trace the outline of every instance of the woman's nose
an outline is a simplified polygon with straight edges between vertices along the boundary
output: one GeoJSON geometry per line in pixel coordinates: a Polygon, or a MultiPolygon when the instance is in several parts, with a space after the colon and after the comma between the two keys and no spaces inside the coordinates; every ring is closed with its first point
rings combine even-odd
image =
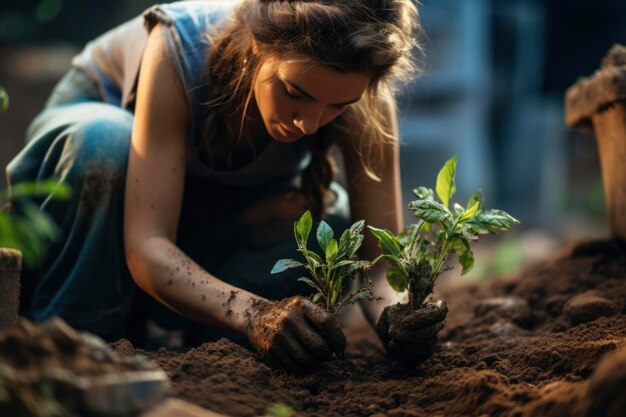
{"type": "Polygon", "coordinates": [[[313,134],[317,131],[319,127],[322,114],[322,110],[314,108],[307,111],[307,112],[295,117],[293,122],[296,127],[302,131],[305,135],[309,135],[313,134]]]}

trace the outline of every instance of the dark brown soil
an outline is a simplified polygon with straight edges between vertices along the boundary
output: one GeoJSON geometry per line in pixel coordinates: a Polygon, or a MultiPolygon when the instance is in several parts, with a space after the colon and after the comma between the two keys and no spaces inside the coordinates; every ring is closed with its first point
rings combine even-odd
{"type": "MultiPolygon", "coordinates": [[[[618,349],[626,344],[626,244],[610,241],[599,241],[573,245],[551,259],[531,267],[512,278],[439,290],[438,296],[446,300],[449,308],[447,324],[437,351],[417,369],[408,370],[389,360],[372,330],[364,326],[346,328],[348,346],[345,360],[335,359],[323,364],[312,375],[300,376],[269,368],[248,350],[226,339],[180,353],[164,350],[148,353],[170,376],[179,397],[217,412],[233,416],[262,416],[273,403],[288,404],[301,416],[551,416],[626,416],[626,349],[618,349]]],[[[133,353],[129,342],[121,341],[114,345],[118,352],[133,353]]]]}

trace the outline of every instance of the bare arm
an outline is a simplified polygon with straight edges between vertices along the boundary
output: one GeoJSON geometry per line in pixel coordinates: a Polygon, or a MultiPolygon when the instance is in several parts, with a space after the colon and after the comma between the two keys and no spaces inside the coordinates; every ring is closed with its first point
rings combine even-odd
{"type": "Polygon", "coordinates": [[[205,271],[181,251],[175,244],[184,186],[186,141],[189,116],[189,111],[184,91],[168,56],[162,27],[157,25],[149,36],[140,71],[126,187],[124,227],[124,239],[127,262],[133,279],[146,292],[174,311],[191,319],[208,324],[216,324],[247,335],[247,322],[246,311],[258,297],[223,282],[205,271]],[[228,303],[232,291],[237,291],[237,296],[228,303]]]}
{"type": "MultiPolygon", "coordinates": [[[[351,214],[354,221],[363,219],[369,225],[389,230],[395,233],[399,232],[403,226],[403,218],[399,166],[399,145],[397,140],[385,147],[382,160],[371,168],[381,179],[380,183],[367,176],[353,142],[347,141],[339,143],[346,171],[347,186],[350,199],[351,214]]],[[[383,298],[375,301],[361,300],[361,305],[368,321],[374,326],[385,307],[406,299],[406,295],[395,292],[386,281],[387,262],[379,262],[373,269],[371,273],[374,286],[373,291],[376,296],[383,298]]],[[[375,237],[367,230],[360,252],[361,257],[365,259],[375,259],[380,253],[375,237]]],[[[385,102],[383,111],[388,115],[389,128],[395,138],[398,139],[398,132],[395,100],[391,96],[385,102]]],[[[361,138],[349,138],[354,141],[361,138]]]]}
{"type": "Polygon", "coordinates": [[[168,58],[162,28],[158,24],[150,34],[144,55],[139,80],[126,186],[124,236],[127,263],[134,280],[146,292],[172,310],[191,319],[208,324],[216,324],[245,335],[260,354],[280,365],[294,370],[311,369],[334,353],[341,356],[345,348],[345,337],[332,315],[302,297],[295,297],[279,302],[271,302],[251,293],[232,286],[205,271],[178,248],[175,243],[183,196],[186,153],[186,139],[189,115],[185,94],[168,58]]]}

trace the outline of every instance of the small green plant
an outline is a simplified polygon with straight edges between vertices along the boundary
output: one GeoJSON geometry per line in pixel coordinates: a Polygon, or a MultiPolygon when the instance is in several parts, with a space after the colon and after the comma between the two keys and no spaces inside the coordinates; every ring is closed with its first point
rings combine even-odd
{"type": "Polygon", "coordinates": [[[71,193],[69,186],[56,180],[49,180],[38,182],[21,183],[0,192],[0,247],[14,248],[20,250],[25,264],[32,266],[36,266],[41,258],[49,242],[57,238],[59,231],[52,218],[35,203],[28,199],[35,197],[45,197],[53,199],[67,199],[71,193]],[[19,210],[14,210],[11,201],[20,200],[19,210]]]}
{"type": "Polygon", "coordinates": [[[5,111],[8,109],[9,105],[9,97],[6,91],[3,87],[0,87],[0,111],[5,111]]]}
{"type": "Polygon", "coordinates": [[[280,403],[276,403],[269,406],[267,410],[266,417],[291,417],[295,415],[295,411],[290,407],[284,404],[280,403]]]}
{"type": "Polygon", "coordinates": [[[433,290],[436,279],[444,271],[446,260],[450,252],[455,252],[462,267],[462,274],[469,272],[474,264],[474,257],[470,247],[470,241],[478,241],[478,234],[495,233],[501,230],[507,230],[514,224],[519,222],[502,210],[486,210],[481,190],[475,192],[464,207],[456,203],[450,207],[451,199],[456,191],[455,179],[457,155],[447,161],[437,176],[436,193],[440,201],[436,201],[434,190],[421,186],[413,191],[417,199],[409,203],[408,207],[419,220],[416,224],[409,225],[397,236],[388,230],[368,226],[369,230],[376,236],[382,255],[371,263],[385,258],[390,264],[387,274],[388,283],[398,292],[408,290],[410,306],[414,309],[420,308],[428,296],[433,290]]]}
{"type": "Polygon", "coordinates": [[[312,217],[310,212],[306,211],[294,225],[294,233],[299,252],[304,256],[306,264],[293,259],[282,259],[277,261],[270,273],[279,273],[291,268],[303,267],[309,272],[310,277],[302,277],[298,280],[305,282],[317,291],[313,296],[313,302],[318,303],[323,306],[329,311],[335,313],[344,306],[371,295],[371,285],[369,281],[361,288],[343,298],[344,285],[345,279],[352,276],[359,271],[365,272],[371,268],[372,263],[365,260],[357,260],[355,256],[364,239],[362,232],[364,227],[364,221],[355,222],[351,227],[343,232],[339,240],[334,239],[334,233],[332,229],[325,221],[321,221],[317,229],[316,237],[323,254],[323,258],[315,252],[307,248],[307,243],[312,227],[312,217]]]}

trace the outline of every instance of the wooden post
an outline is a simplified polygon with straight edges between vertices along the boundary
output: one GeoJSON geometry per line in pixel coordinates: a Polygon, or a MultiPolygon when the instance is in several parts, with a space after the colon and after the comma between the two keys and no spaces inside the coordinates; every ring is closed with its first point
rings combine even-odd
{"type": "Polygon", "coordinates": [[[18,322],[18,316],[20,289],[20,277],[22,262],[21,253],[16,250],[5,248],[0,248],[0,331],[18,322]]]}
{"type": "Polygon", "coordinates": [[[611,232],[616,237],[626,240],[626,105],[621,102],[615,104],[606,110],[595,113],[592,117],[599,153],[607,213],[611,232]]]}
{"type": "Polygon", "coordinates": [[[607,213],[612,236],[626,241],[626,46],[614,45],[604,59],[601,68],[589,77],[581,79],[566,92],[566,123],[568,127],[595,133],[600,161],[607,213]]]}

